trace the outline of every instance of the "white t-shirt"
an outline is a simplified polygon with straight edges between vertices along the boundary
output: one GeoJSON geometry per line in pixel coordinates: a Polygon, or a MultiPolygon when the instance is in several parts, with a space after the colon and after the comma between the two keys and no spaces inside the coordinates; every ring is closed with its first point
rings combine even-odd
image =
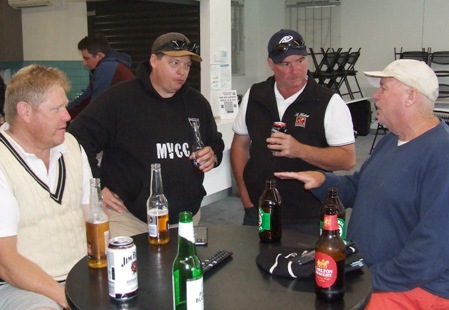
{"type": "MultiPolygon", "coordinates": [[[[50,150],[50,158],[49,169],[47,170],[42,160],[38,158],[33,154],[27,153],[6,131],[10,126],[6,123],[0,127],[0,132],[3,134],[20,156],[41,181],[47,185],[53,193],[57,185],[58,175],[58,161],[62,154],[66,152],[66,147],[63,143],[55,147],[50,150]]],[[[17,201],[2,171],[0,171],[0,195],[1,199],[0,208],[0,237],[4,237],[17,235],[18,231],[18,225],[20,214],[17,201]]],[[[82,204],[89,204],[90,196],[90,181],[92,175],[87,156],[81,146],[83,165],[83,191],[82,204]]]]}
{"type": "MultiPolygon", "coordinates": [[[[326,141],[331,146],[339,146],[354,143],[355,139],[353,129],[352,118],[349,109],[344,101],[338,94],[334,94],[331,98],[325,112],[324,121],[326,141]]],[[[235,120],[232,128],[235,133],[239,135],[248,135],[248,131],[246,123],[246,114],[250,90],[250,88],[243,97],[235,120]]],[[[280,119],[282,119],[284,113],[290,104],[294,102],[304,89],[304,87],[291,96],[285,99],[283,97],[279,92],[275,82],[274,89],[280,119]]]]}

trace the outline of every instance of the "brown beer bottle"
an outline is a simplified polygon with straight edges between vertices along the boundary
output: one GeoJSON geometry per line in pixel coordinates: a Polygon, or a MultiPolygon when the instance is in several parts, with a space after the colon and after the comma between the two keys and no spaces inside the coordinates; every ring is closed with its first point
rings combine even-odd
{"type": "Polygon", "coordinates": [[[168,202],[163,191],[163,187],[161,169],[160,163],[151,164],[151,187],[150,196],[147,201],[147,209],[148,239],[150,244],[155,245],[163,245],[169,243],[169,217],[168,202]]]}
{"type": "Polygon", "coordinates": [[[282,234],[282,204],[280,195],[276,187],[276,182],[274,179],[266,180],[266,187],[259,200],[259,237],[262,242],[268,243],[280,241],[282,234]]]}
{"type": "Polygon", "coordinates": [[[107,266],[107,256],[106,252],[108,247],[109,239],[109,223],[108,218],[103,209],[100,181],[97,177],[90,180],[90,197],[89,210],[86,219],[87,254],[88,265],[93,268],[102,268],[107,266]]]}
{"type": "Polygon", "coordinates": [[[315,290],[317,298],[327,302],[334,302],[343,298],[345,291],[345,245],[339,234],[338,219],[338,207],[334,204],[326,204],[325,210],[322,233],[315,247],[315,279],[316,285],[315,290]]]}
{"type": "Polygon", "coordinates": [[[325,206],[328,204],[332,204],[337,205],[338,209],[338,219],[339,233],[342,239],[346,241],[346,213],[345,208],[338,196],[338,192],[337,188],[331,186],[328,190],[328,196],[326,200],[322,205],[320,215],[320,236],[322,232],[322,230],[325,211],[325,206]]]}

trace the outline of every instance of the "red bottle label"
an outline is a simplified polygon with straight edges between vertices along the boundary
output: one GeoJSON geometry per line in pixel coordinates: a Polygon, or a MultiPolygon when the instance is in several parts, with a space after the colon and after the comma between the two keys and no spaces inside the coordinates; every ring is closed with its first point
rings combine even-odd
{"type": "Polygon", "coordinates": [[[317,252],[315,256],[315,278],[316,284],[320,287],[324,288],[328,288],[332,286],[335,282],[337,277],[337,265],[334,259],[330,256],[324,253],[317,252]]]}
{"type": "Polygon", "coordinates": [[[334,230],[339,230],[337,215],[338,214],[332,215],[326,215],[328,214],[324,215],[323,228],[325,230],[331,231],[334,230]]]}

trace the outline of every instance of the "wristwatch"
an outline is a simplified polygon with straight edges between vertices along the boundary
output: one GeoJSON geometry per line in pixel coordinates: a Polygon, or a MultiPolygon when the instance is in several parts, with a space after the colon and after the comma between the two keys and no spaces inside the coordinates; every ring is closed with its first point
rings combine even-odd
{"type": "Polygon", "coordinates": [[[218,166],[218,160],[217,155],[214,155],[214,168],[218,166]]]}

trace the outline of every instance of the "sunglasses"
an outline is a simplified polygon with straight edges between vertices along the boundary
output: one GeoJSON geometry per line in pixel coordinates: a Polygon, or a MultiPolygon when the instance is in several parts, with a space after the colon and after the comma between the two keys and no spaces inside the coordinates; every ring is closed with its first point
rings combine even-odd
{"type": "Polygon", "coordinates": [[[286,43],[280,43],[274,47],[272,51],[271,50],[271,54],[276,54],[278,55],[283,53],[289,50],[290,48],[295,49],[304,49],[306,46],[304,41],[298,41],[294,40],[286,43]]]}
{"type": "Polygon", "coordinates": [[[181,50],[185,50],[198,54],[199,46],[197,43],[188,43],[184,41],[180,40],[173,40],[166,43],[159,47],[159,49],[154,53],[160,53],[164,51],[170,51],[174,50],[177,51],[181,50]]]}

